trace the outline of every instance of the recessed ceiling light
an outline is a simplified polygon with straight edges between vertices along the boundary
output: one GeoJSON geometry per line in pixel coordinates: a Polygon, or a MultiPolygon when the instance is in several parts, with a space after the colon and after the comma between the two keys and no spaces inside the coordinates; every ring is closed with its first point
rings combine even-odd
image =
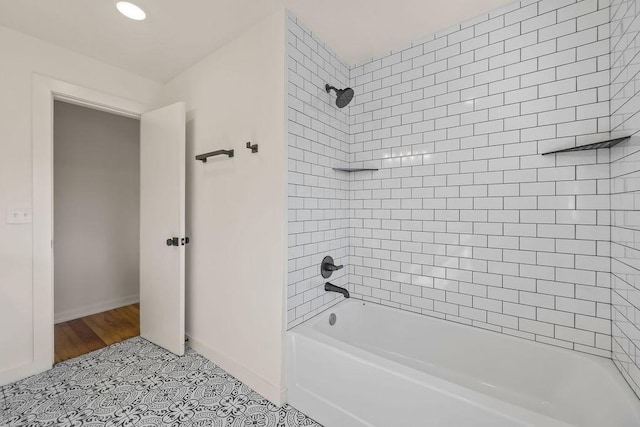
{"type": "Polygon", "coordinates": [[[129,19],[140,21],[146,19],[146,14],[143,9],[136,5],[132,3],[125,1],[120,1],[116,3],[117,10],[129,19]]]}

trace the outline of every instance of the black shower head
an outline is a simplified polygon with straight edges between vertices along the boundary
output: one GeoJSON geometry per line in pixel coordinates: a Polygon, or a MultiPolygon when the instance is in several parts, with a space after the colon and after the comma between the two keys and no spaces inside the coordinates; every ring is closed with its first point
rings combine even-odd
{"type": "Polygon", "coordinates": [[[336,104],[338,108],[343,108],[348,105],[351,101],[354,95],[353,89],[349,88],[342,89],[338,89],[326,83],[325,88],[327,93],[330,93],[331,89],[335,91],[337,96],[336,100],[336,104]]]}

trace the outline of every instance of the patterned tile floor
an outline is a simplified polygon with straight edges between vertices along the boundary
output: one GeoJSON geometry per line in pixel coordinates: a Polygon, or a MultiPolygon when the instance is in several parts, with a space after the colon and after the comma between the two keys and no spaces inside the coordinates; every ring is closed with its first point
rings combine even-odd
{"type": "Polygon", "coordinates": [[[182,357],[176,356],[141,338],[137,337],[58,364],[48,371],[2,387],[0,391],[0,426],[91,426],[124,427],[159,426],[274,427],[321,426],[289,405],[280,408],[270,403],[260,395],[191,349],[182,357]]]}

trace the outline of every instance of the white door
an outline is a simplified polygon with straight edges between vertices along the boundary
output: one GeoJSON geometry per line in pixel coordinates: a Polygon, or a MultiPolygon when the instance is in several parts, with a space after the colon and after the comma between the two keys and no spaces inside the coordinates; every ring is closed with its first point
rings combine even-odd
{"type": "Polygon", "coordinates": [[[184,354],[185,326],[185,224],[185,104],[180,102],[141,115],[140,156],[141,160],[140,177],[140,329],[142,337],[178,355],[184,354]]]}

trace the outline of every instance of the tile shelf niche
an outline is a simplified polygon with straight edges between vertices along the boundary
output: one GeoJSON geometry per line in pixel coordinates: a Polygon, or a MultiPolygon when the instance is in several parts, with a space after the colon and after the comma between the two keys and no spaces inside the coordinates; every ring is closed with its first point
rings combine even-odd
{"type": "Polygon", "coordinates": [[[335,168],[331,168],[336,171],[351,172],[371,171],[377,171],[380,169],[376,168],[343,168],[333,167],[335,168]]]}
{"type": "Polygon", "coordinates": [[[625,136],[627,137],[618,138],[610,140],[594,143],[558,150],[553,151],[544,153],[541,155],[547,155],[560,153],[567,152],[580,151],[610,148],[626,140],[630,139],[630,136],[625,136]]]}

